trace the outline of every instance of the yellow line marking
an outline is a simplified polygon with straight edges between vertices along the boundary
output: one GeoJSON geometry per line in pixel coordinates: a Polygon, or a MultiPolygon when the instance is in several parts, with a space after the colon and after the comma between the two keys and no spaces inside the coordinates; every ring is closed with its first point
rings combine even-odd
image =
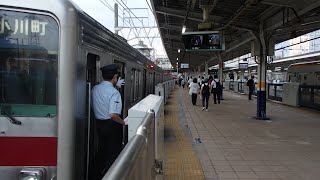
{"type": "Polygon", "coordinates": [[[165,180],[205,180],[205,176],[204,176],[200,162],[193,150],[192,147],[180,126],[178,119],[178,109],[177,111],[178,106],[176,102],[177,95],[178,93],[176,89],[167,103],[169,104],[165,106],[165,126],[166,130],[170,131],[173,137],[169,140],[165,140],[165,157],[166,155],[164,168],[165,176],[165,180]]]}

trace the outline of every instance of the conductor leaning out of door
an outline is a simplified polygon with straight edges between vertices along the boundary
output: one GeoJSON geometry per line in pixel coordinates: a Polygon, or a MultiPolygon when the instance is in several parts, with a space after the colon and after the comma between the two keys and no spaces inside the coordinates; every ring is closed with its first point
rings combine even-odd
{"type": "Polygon", "coordinates": [[[96,129],[98,137],[98,150],[97,155],[95,159],[95,165],[97,170],[95,174],[95,179],[102,179],[103,176],[111,166],[121,151],[122,146],[123,132],[123,126],[125,123],[123,119],[120,116],[122,109],[122,102],[120,92],[115,88],[115,84],[119,86],[119,83],[124,83],[123,80],[118,82],[118,65],[114,64],[110,64],[100,68],[102,72],[103,81],[99,84],[94,87],[92,91],[92,102],[93,110],[96,120],[96,129]]]}

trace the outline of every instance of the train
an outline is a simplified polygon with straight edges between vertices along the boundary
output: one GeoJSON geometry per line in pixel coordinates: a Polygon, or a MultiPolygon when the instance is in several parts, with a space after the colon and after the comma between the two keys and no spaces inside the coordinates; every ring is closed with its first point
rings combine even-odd
{"type": "Polygon", "coordinates": [[[90,95],[92,87],[102,81],[101,73],[99,68],[112,63],[118,64],[121,78],[125,79],[125,84],[120,90],[123,103],[123,111],[121,117],[126,118],[129,108],[149,94],[154,93],[156,84],[173,79],[172,76],[158,67],[151,61],[127,43],[125,39],[113,33],[84,12],[72,2],[65,0],[31,0],[27,1],[15,0],[0,0],[0,68],[0,90],[1,96],[0,109],[0,179],[11,180],[46,180],[67,179],[88,180],[93,167],[92,158],[94,154],[94,118],[91,111],[91,100],[90,95]]]}
{"type": "Polygon", "coordinates": [[[304,62],[292,64],[288,67],[287,74],[287,82],[296,82],[302,84],[300,85],[315,86],[320,86],[320,60],[316,61],[314,61],[304,62]]]}

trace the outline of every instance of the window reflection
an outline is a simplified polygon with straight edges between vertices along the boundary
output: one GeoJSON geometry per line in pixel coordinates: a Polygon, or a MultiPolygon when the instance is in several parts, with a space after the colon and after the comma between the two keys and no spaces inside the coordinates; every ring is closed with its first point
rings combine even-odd
{"type": "Polygon", "coordinates": [[[49,116],[56,114],[57,80],[58,40],[58,26],[54,19],[48,16],[17,12],[0,10],[0,97],[0,106],[10,106],[11,112],[6,112],[12,115],[23,116],[49,116]],[[46,28],[34,28],[37,24],[41,25],[46,28]],[[17,30],[18,28],[23,29],[23,31],[17,30]],[[16,22],[24,22],[19,24],[16,22]]]}

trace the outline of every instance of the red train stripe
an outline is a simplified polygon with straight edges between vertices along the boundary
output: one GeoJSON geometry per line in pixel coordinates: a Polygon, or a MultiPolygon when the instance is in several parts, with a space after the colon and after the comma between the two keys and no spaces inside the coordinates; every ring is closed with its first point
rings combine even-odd
{"type": "Polygon", "coordinates": [[[57,166],[57,137],[0,137],[0,166],[57,166]]]}

